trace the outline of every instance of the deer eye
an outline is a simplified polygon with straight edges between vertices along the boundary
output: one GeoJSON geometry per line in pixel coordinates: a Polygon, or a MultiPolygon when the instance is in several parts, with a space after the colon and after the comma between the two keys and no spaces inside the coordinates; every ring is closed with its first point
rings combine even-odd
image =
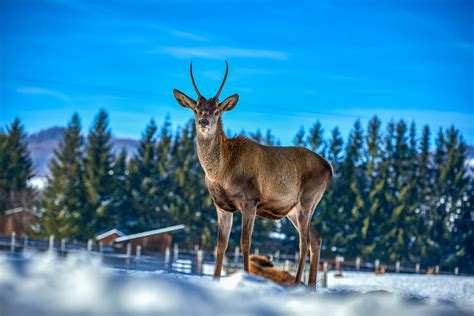
{"type": "Polygon", "coordinates": [[[216,117],[219,113],[219,111],[216,111],[215,113],[216,117]]]}

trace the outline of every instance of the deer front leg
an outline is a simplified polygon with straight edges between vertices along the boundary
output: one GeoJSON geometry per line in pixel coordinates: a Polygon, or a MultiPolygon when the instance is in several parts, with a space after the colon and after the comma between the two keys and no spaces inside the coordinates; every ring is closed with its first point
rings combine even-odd
{"type": "Polygon", "coordinates": [[[218,280],[220,279],[223,261],[224,255],[227,248],[232,224],[233,213],[225,211],[216,206],[217,210],[218,222],[218,234],[217,247],[215,267],[213,279],[218,280]]]}
{"type": "Polygon", "coordinates": [[[243,255],[243,261],[244,271],[249,272],[249,252],[251,244],[251,239],[256,213],[256,208],[246,210],[242,210],[242,224],[241,243],[241,247],[243,255]]]}
{"type": "Polygon", "coordinates": [[[295,279],[295,284],[299,284],[303,273],[307,255],[308,251],[309,241],[309,219],[310,217],[309,212],[305,212],[305,210],[299,205],[289,212],[288,217],[293,224],[297,230],[299,234],[299,243],[300,255],[298,264],[297,273],[295,279]]]}

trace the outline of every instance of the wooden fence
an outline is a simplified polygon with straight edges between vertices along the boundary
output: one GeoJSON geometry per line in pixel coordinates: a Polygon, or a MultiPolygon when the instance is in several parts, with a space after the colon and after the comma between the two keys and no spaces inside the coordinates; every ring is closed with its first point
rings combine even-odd
{"type": "MultiPolygon", "coordinates": [[[[85,251],[101,256],[104,264],[118,269],[151,271],[160,270],[197,275],[211,275],[215,258],[215,252],[199,249],[198,245],[191,249],[182,249],[175,243],[172,249],[168,248],[162,255],[144,253],[141,246],[132,249],[131,244],[127,244],[125,253],[121,253],[109,246],[101,246],[91,240],[87,242],[69,242],[65,239],[58,240],[51,236],[48,240],[25,237],[18,238],[14,233],[10,236],[0,235],[0,251],[16,253],[28,250],[44,252],[51,251],[61,256],[80,251],[85,251]]],[[[327,286],[327,271],[336,270],[336,276],[346,271],[374,272],[380,275],[386,273],[448,274],[460,274],[459,268],[455,268],[451,273],[439,271],[439,266],[422,268],[419,262],[412,267],[401,267],[399,260],[392,265],[383,264],[379,259],[373,262],[363,262],[359,256],[353,261],[344,261],[339,256],[332,259],[321,259],[319,270],[323,271],[322,277],[320,281],[323,287],[327,286]]],[[[265,255],[270,256],[276,268],[283,269],[295,274],[298,260],[299,253],[291,254],[283,254],[278,251],[274,253],[265,255]]],[[[242,269],[242,254],[238,246],[233,251],[228,250],[224,259],[224,273],[230,273],[242,269]]],[[[308,278],[309,263],[308,259],[303,277],[305,284],[308,278]]],[[[255,249],[254,254],[260,254],[259,249],[255,249]]]]}

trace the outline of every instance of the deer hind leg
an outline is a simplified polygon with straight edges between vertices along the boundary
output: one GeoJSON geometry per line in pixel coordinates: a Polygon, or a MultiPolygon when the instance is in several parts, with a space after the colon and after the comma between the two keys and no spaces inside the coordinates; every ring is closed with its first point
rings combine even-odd
{"type": "Polygon", "coordinates": [[[243,261],[244,271],[249,272],[249,254],[251,243],[251,238],[256,215],[256,209],[254,208],[242,209],[242,225],[241,242],[241,246],[243,257],[243,261]]]}
{"type": "Polygon", "coordinates": [[[317,275],[317,271],[319,264],[320,256],[320,252],[322,241],[322,239],[320,235],[314,227],[310,225],[309,229],[310,249],[310,268],[308,286],[311,291],[316,291],[317,275]]]}
{"type": "Polygon", "coordinates": [[[232,224],[233,213],[225,211],[217,207],[218,225],[218,235],[217,246],[215,268],[213,277],[216,281],[220,279],[223,261],[224,256],[227,248],[232,224]]]}

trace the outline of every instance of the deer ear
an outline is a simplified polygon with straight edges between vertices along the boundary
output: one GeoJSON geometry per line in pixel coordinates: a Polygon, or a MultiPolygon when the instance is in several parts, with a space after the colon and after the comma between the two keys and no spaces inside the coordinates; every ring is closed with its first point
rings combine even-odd
{"type": "Polygon", "coordinates": [[[239,99],[239,98],[238,94],[233,94],[235,95],[230,96],[224,100],[224,101],[219,104],[219,109],[220,107],[221,111],[229,111],[233,109],[236,105],[239,99]]]}
{"type": "Polygon", "coordinates": [[[178,103],[182,106],[186,108],[195,109],[197,103],[196,102],[196,101],[189,97],[185,94],[174,88],[173,93],[178,103]]]}

